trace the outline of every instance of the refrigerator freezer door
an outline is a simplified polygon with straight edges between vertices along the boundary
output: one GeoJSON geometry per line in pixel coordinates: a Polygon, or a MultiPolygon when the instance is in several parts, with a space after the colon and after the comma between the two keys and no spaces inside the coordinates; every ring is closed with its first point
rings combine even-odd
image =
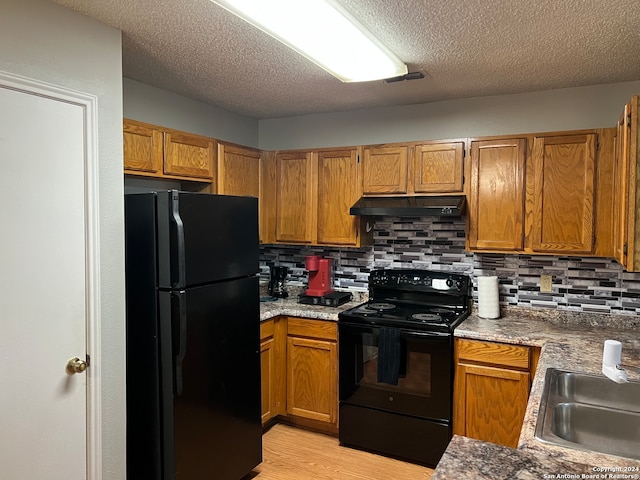
{"type": "Polygon", "coordinates": [[[169,289],[182,288],[255,274],[259,271],[258,262],[258,199],[251,197],[240,197],[191,193],[172,190],[157,193],[158,204],[157,209],[158,265],[159,287],[169,289]]]}
{"type": "Polygon", "coordinates": [[[170,351],[171,355],[162,355],[161,365],[165,406],[173,399],[173,409],[163,411],[165,439],[172,439],[175,465],[175,478],[182,480],[239,480],[262,461],[260,390],[259,325],[259,303],[258,280],[255,276],[177,291],[160,292],[160,343],[165,347],[168,342],[166,336],[170,335],[171,349],[163,348],[163,352],[170,351]]]}

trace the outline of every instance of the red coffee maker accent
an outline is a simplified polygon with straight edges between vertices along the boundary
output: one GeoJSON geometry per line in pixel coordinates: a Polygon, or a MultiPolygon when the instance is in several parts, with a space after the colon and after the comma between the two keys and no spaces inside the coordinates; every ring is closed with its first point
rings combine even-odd
{"type": "Polygon", "coordinates": [[[305,263],[306,268],[309,272],[309,278],[308,287],[305,292],[306,295],[320,297],[332,293],[333,291],[331,283],[331,259],[323,258],[319,256],[307,256],[305,263]]]}

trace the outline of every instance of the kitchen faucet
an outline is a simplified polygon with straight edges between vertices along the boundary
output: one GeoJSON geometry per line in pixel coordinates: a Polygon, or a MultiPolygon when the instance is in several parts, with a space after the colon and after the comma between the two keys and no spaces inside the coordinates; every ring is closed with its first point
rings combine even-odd
{"type": "Polygon", "coordinates": [[[602,373],[610,379],[617,383],[628,383],[627,370],[630,370],[636,372],[640,372],[640,368],[624,365],[621,362],[621,354],[622,346],[621,342],[614,340],[606,340],[604,344],[602,367],[602,373]]]}

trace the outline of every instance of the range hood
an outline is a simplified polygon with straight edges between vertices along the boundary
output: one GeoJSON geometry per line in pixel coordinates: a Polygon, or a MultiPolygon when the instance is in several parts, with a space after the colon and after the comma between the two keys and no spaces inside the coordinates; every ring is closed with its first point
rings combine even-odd
{"type": "Polygon", "coordinates": [[[466,204],[464,195],[450,196],[412,197],[363,197],[354,204],[350,209],[350,215],[367,216],[387,216],[410,217],[433,216],[460,216],[464,214],[466,204]]]}

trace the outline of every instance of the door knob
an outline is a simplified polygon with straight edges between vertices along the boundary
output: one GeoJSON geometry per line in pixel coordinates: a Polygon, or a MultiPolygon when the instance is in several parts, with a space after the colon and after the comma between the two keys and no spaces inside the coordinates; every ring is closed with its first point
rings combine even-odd
{"type": "Polygon", "coordinates": [[[86,361],[82,360],[77,357],[72,357],[74,358],[69,359],[66,365],[66,371],[68,375],[73,375],[77,373],[81,373],[85,371],[87,367],[86,361]]]}

